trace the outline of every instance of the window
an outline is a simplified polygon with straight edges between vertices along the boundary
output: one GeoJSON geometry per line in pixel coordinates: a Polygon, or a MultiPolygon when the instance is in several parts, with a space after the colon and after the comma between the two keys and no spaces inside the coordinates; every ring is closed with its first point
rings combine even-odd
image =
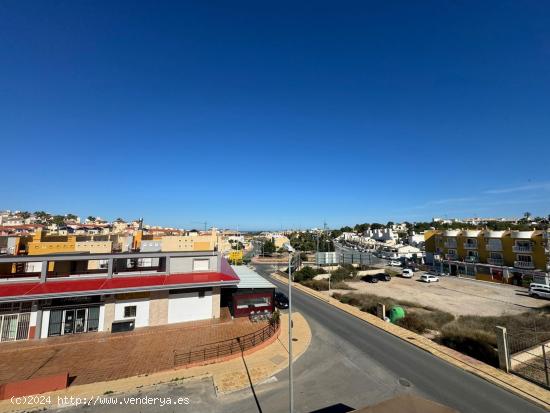
{"type": "Polygon", "coordinates": [[[210,260],[208,259],[195,259],[193,262],[193,271],[208,271],[210,268],[209,263],[210,265],[210,260]]]}
{"type": "Polygon", "coordinates": [[[137,306],[125,306],[124,309],[124,317],[127,318],[132,318],[136,317],[137,310],[137,306]]]}
{"type": "Polygon", "coordinates": [[[532,259],[530,255],[517,255],[517,261],[519,261],[528,263],[532,262],[532,259]]]}
{"type": "Polygon", "coordinates": [[[251,306],[254,307],[260,307],[269,306],[271,301],[269,297],[255,297],[253,298],[249,298],[237,299],[237,308],[241,309],[242,308],[247,308],[251,306]]]}

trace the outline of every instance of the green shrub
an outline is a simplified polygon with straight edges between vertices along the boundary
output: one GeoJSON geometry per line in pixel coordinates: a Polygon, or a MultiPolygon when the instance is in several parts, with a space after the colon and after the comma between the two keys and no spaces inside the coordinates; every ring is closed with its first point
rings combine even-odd
{"type": "Polygon", "coordinates": [[[443,327],[437,341],[442,344],[493,366],[498,367],[498,355],[496,349],[496,336],[494,332],[494,327],[490,330],[473,329],[463,325],[458,322],[453,322],[443,327]]]}
{"type": "Polygon", "coordinates": [[[317,291],[324,291],[328,290],[328,281],[326,280],[307,280],[302,282],[301,283],[301,284],[307,287],[317,291]]]}
{"type": "Polygon", "coordinates": [[[332,283],[331,286],[332,289],[347,290],[356,290],[356,289],[348,285],[344,282],[335,282],[337,283],[332,283]]]}
{"type": "Polygon", "coordinates": [[[315,269],[309,266],[306,266],[299,270],[293,273],[293,277],[296,282],[300,282],[310,280],[314,278],[317,275],[326,273],[326,271],[321,268],[319,268],[315,269]]]}
{"type": "Polygon", "coordinates": [[[430,328],[423,317],[415,313],[407,313],[403,319],[398,320],[395,324],[400,326],[408,330],[421,334],[425,333],[430,328]]]}

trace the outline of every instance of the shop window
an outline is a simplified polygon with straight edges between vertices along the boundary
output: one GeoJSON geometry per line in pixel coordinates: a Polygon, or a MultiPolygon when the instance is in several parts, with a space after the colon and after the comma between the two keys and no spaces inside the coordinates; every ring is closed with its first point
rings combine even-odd
{"type": "Polygon", "coordinates": [[[237,307],[238,309],[247,308],[251,306],[256,307],[260,307],[269,306],[271,302],[270,298],[268,297],[254,297],[252,298],[247,298],[237,299],[237,307]]]}
{"type": "Polygon", "coordinates": [[[90,307],[88,310],[87,331],[98,331],[99,323],[99,314],[100,310],[99,307],[90,307]]]}
{"type": "Polygon", "coordinates": [[[124,309],[124,317],[127,318],[132,318],[136,317],[137,310],[137,306],[125,306],[124,309]]]}

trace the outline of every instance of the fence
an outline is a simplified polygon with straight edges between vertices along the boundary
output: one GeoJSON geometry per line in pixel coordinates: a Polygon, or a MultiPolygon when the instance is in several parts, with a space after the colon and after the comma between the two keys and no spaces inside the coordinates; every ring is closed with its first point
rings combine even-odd
{"type": "Polygon", "coordinates": [[[550,389],[550,332],[527,331],[523,332],[516,331],[512,333],[508,331],[507,338],[511,371],[516,374],[545,387],[550,389]]]}
{"type": "Polygon", "coordinates": [[[254,347],[264,342],[277,333],[280,324],[278,321],[270,323],[260,330],[246,335],[214,343],[207,344],[196,348],[190,351],[180,352],[174,350],[174,366],[179,366],[208,361],[229,356],[234,354],[241,353],[254,347]]]}

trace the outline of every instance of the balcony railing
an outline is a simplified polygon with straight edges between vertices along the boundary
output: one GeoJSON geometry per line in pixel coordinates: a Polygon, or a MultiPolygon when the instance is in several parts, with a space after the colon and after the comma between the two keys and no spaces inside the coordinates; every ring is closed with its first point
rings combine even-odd
{"type": "Polygon", "coordinates": [[[503,266],[504,264],[504,260],[501,258],[488,258],[487,261],[487,263],[492,265],[499,266],[503,266]]]}
{"type": "Polygon", "coordinates": [[[464,258],[466,262],[474,263],[479,262],[479,257],[475,256],[468,256],[464,258]]]}
{"type": "Polygon", "coordinates": [[[446,254],[445,257],[446,260],[456,260],[458,259],[458,255],[456,254],[446,254]]]}
{"type": "Polygon", "coordinates": [[[502,251],[502,244],[492,243],[487,243],[486,246],[486,250],[489,251],[502,251]]]}
{"type": "Polygon", "coordinates": [[[518,268],[527,269],[534,269],[535,267],[534,262],[530,261],[514,261],[514,266],[518,268]]]}
{"type": "Polygon", "coordinates": [[[473,243],[465,242],[464,244],[464,248],[467,249],[476,249],[478,248],[478,244],[477,243],[473,243]]]}
{"type": "Polygon", "coordinates": [[[457,248],[457,244],[456,241],[445,241],[444,245],[446,249],[447,248],[451,248],[452,249],[457,248]]]}
{"type": "Polygon", "coordinates": [[[514,245],[512,249],[513,249],[513,252],[518,253],[529,253],[533,252],[533,249],[531,245],[521,245],[523,246],[518,245],[514,245]]]}

